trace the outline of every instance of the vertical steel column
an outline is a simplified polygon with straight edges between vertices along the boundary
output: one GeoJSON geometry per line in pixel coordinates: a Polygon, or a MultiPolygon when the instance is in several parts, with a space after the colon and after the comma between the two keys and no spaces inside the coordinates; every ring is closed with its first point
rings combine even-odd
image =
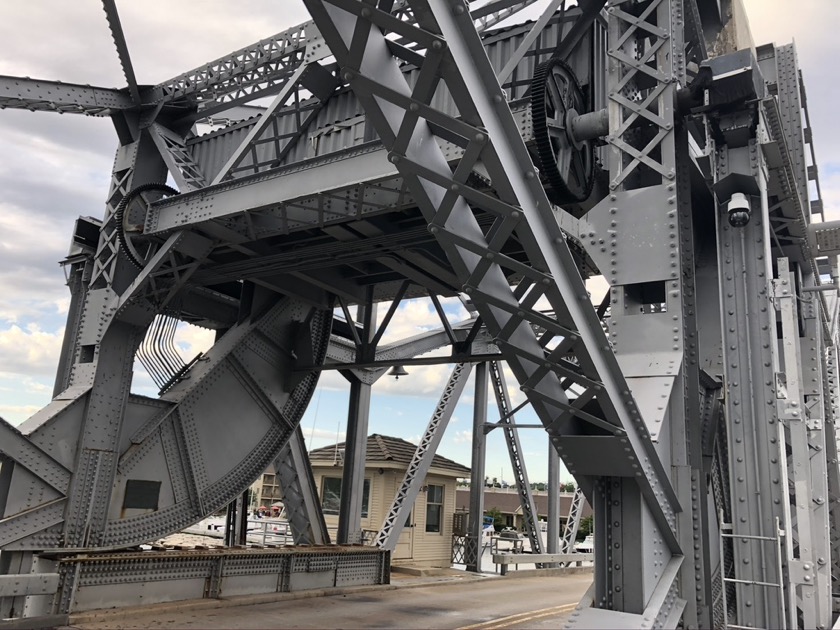
{"type": "Polygon", "coordinates": [[[826,356],[823,366],[823,379],[825,383],[826,401],[825,408],[826,418],[825,427],[826,457],[828,465],[827,476],[828,488],[830,528],[830,555],[829,570],[832,575],[840,575],[840,458],[838,458],[840,434],[837,424],[840,417],[837,406],[840,401],[840,381],[838,377],[838,357],[837,348],[833,340],[826,350],[826,356]]]}
{"type": "Polygon", "coordinates": [[[550,554],[560,553],[559,506],[560,480],[560,458],[554,445],[549,440],[548,445],[548,470],[547,491],[548,495],[547,518],[547,534],[546,551],[550,554]]]}
{"type": "Polygon", "coordinates": [[[67,283],[71,296],[56,376],[53,393],[53,398],[67,388],[70,382],[75,350],[88,289],[92,267],[92,251],[81,261],[69,263],[69,270],[67,283]]]}
{"type": "Polygon", "coordinates": [[[354,377],[351,381],[342,483],[337,540],[338,544],[352,544],[362,542],[361,519],[365,467],[366,449],[371,396],[371,385],[362,382],[354,377]]]}
{"type": "Polygon", "coordinates": [[[148,133],[118,115],[114,120],[122,141],[113,167],[112,182],[92,271],[91,288],[85,296],[80,328],[74,341],[74,348],[66,350],[65,355],[72,355],[72,366],[66,386],[91,386],[77,447],[75,471],[69,492],[64,525],[64,545],[71,547],[98,546],[103,538],[116,471],[120,434],[132,379],[134,354],[154,314],[137,308],[131,324],[113,319],[112,302],[139,273],[120,251],[114,212],[119,202],[130,189],[146,183],[165,181],[166,167],[148,133]]]}
{"type": "MultiPolygon", "coordinates": [[[[831,623],[830,611],[826,610],[824,618],[819,615],[821,599],[830,598],[830,591],[822,594],[817,588],[820,578],[817,569],[817,538],[825,538],[826,532],[820,532],[817,524],[812,522],[813,505],[819,498],[812,484],[812,469],[815,465],[812,460],[809,429],[820,423],[818,416],[815,422],[805,402],[805,385],[801,369],[803,365],[799,332],[800,326],[796,276],[791,272],[788,258],[778,258],[778,279],[774,281],[774,296],[781,315],[783,362],[784,371],[781,376],[777,395],[780,418],[784,421],[787,445],[790,453],[787,468],[793,518],[788,529],[788,592],[792,613],[797,609],[804,628],[826,627],[831,623]]],[[[817,465],[817,470],[824,476],[824,470],[817,465]]]]}
{"type": "Polygon", "coordinates": [[[725,577],[744,581],[735,585],[735,623],[742,626],[781,628],[787,623],[782,617],[783,603],[777,590],[757,584],[781,584],[782,578],[776,569],[775,550],[757,537],[776,538],[776,522],[788,523],[784,439],[783,431],[777,421],[775,383],[778,364],[775,314],[770,303],[769,287],[772,276],[766,184],[759,168],[756,141],[752,140],[747,146],[737,148],[721,147],[716,150],[717,178],[725,176],[733,164],[744,161],[757,179],[761,194],[750,198],[752,218],[746,226],[737,228],[729,225],[725,203],[718,208],[717,217],[718,258],[723,338],[726,433],[728,442],[732,527],[731,547],[733,574],[725,577]],[[757,538],[737,538],[738,534],[757,538]]]}
{"type": "Polygon", "coordinates": [[[247,528],[248,490],[239,496],[227,506],[225,534],[225,545],[230,546],[242,546],[247,544],[247,528]]]}
{"type": "MultiPolygon", "coordinates": [[[[829,516],[828,471],[829,464],[828,457],[826,424],[827,420],[825,397],[828,393],[823,378],[825,359],[822,322],[825,317],[819,298],[814,292],[805,293],[799,302],[803,334],[800,338],[800,345],[803,396],[807,418],[806,423],[810,462],[811,495],[810,500],[813,554],[815,562],[817,605],[817,625],[830,623],[832,615],[832,579],[830,563],[831,553],[831,536],[829,516]]],[[[804,271],[801,286],[805,288],[814,288],[817,280],[810,272],[804,271]]]]}
{"type": "MultiPolygon", "coordinates": [[[[366,448],[371,400],[371,385],[362,381],[355,375],[351,375],[348,418],[347,425],[337,539],[338,544],[353,544],[363,542],[362,537],[361,519],[365,471],[366,448]]],[[[358,318],[362,323],[361,339],[362,343],[360,350],[364,353],[375,332],[376,306],[369,301],[365,306],[360,305],[358,318]]]]}
{"type": "Polygon", "coordinates": [[[471,467],[470,503],[468,532],[465,547],[465,562],[468,571],[481,573],[481,564],[483,528],[486,445],[485,425],[487,416],[488,378],[488,368],[486,363],[480,363],[476,365],[473,425],[471,467]]]}
{"type": "Polygon", "coordinates": [[[674,611],[684,612],[683,621],[687,628],[700,626],[695,577],[702,565],[689,550],[702,550],[701,531],[695,531],[694,508],[701,504],[701,487],[693,482],[686,450],[690,423],[697,414],[697,361],[691,353],[697,341],[693,335],[694,266],[689,163],[679,163],[679,156],[687,151],[687,142],[674,108],[674,93],[685,72],[682,2],[654,1],[645,3],[610,0],[608,4],[609,105],[610,131],[608,138],[610,195],[587,215],[593,247],[589,248],[611,286],[610,341],[627,382],[682,506],[675,525],[682,553],[671,555],[662,543],[662,530],[654,525],[646,506],[631,480],[605,465],[592,493],[596,525],[595,606],[648,616],[650,606],[658,607],[653,624],[661,623],[674,611]],[[671,558],[680,569],[678,582],[670,579],[671,558]],[[653,73],[639,72],[646,63],[653,73]],[[637,134],[644,127],[644,140],[637,134]]]}
{"type": "Polygon", "coordinates": [[[673,483],[677,486],[683,510],[679,517],[679,529],[681,546],[687,556],[680,569],[680,588],[687,605],[682,619],[686,627],[712,627],[711,545],[719,546],[709,539],[709,491],[704,470],[702,417],[700,411],[700,364],[697,285],[697,264],[695,253],[694,213],[701,215],[712,207],[696,207],[691,184],[694,165],[690,158],[688,130],[681,124],[675,135],[676,163],[676,199],[668,200],[677,204],[676,225],[679,242],[679,281],[670,283],[671,289],[679,289],[679,313],[673,315],[672,340],[679,339],[682,350],[680,371],[674,382],[668,414],[670,420],[671,442],[670,446],[673,483]]]}

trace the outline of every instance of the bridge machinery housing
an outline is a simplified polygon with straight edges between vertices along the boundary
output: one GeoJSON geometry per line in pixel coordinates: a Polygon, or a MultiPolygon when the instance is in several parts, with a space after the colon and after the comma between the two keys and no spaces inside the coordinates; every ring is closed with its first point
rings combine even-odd
{"type": "MultiPolygon", "coordinates": [[[[836,614],[832,583],[840,570],[840,472],[837,454],[837,225],[824,219],[805,92],[794,46],[753,45],[739,0],[583,0],[577,4],[506,0],[303,0],[313,19],[157,85],[138,84],[113,0],[102,0],[128,86],[119,90],[0,76],[0,107],[109,117],[119,141],[103,218],[79,218],[66,264],[72,300],[52,401],[18,428],[0,422],[0,612],[4,618],[47,616],[127,602],[142,588],[146,600],[387,582],[388,562],[469,373],[476,367],[472,514],[481,514],[485,431],[499,427],[505,434],[534,550],[558,554],[556,529],[543,551],[526,473],[502,367],[507,365],[549,439],[596,513],[594,584],[570,618],[571,627],[830,627],[836,614]],[[370,387],[390,367],[413,363],[456,364],[374,547],[358,547],[370,387]],[[274,461],[297,546],[284,549],[143,553],[136,546],[181,530],[235,500],[274,461]],[[330,546],[299,423],[324,369],[339,369],[351,383],[338,544],[330,546]],[[442,319],[438,330],[388,345],[380,342],[402,299],[429,297],[442,319]],[[180,357],[172,338],[181,321],[218,331],[213,349],[190,361],[180,357]],[[156,398],[130,391],[135,356],[161,388],[156,398]],[[439,300],[461,296],[471,319],[452,324],[439,300]],[[600,307],[593,307],[584,281],[599,275],[610,287],[600,307]],[[501,421],[486,422],[488,388],[495,392],[501,421]],[[516,23],[518,13],[530,5],[538,19],[516,23]],[[419,356],[443,346],[452,352],[437,358],[419,356]],[[378,327],[377,304],[391,302],[378,327]]],[[[480,571],[481,519],[473,519],[465,548],[467,566],[480,571]]]]}

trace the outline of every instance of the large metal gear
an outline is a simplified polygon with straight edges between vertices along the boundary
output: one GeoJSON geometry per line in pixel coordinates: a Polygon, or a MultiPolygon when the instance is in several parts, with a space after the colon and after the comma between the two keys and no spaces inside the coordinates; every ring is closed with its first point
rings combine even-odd
{"type": "Polygon", "coordinates": [[[573,133],[573,121],[580,115],[589,111],[588,102],[571,68],[559,58],[553,58],[536,68],[531,84],[531,112],[538,164],[548,197],[554,203],[559,205],[583,202],[590,196],[594,183],[594,149],[592,140],[577,140],[573,133]]]}
{"type": "Polygon", "coordinates": [[[133,189],[124,196],[118,205],[115,212],[115,219],[118,228],[117,233],[120,246],[129,261],[138,268],[142,269],[157,249],[159,244],[157,239],[142,238],[143,222],[150,203],[169,196],[177,195],[178,191],[167,185],[156,183],[151,183],[139,186],[133,189]]]}

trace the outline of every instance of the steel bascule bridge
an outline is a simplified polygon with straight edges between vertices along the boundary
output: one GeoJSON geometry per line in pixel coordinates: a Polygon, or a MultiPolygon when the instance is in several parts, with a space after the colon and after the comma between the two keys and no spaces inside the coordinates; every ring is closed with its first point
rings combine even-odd
{"type": "MultiPolygon", "coordinates": [[[[52,402],[17,428],[0,422],[0,617],[13,618],[65,614],[88,604],[92,586],[106,604],[163,578],[201,586],[206,597],[227,589],[306,587],[329,569],[334,582],[387,581],[388,559],[470,371],[476,376],[472,488],[482,488],[487,424],[504,432],[536,551],[562,552],[556,528],[542,550],[514,415],[528,405],[550,437],[553,478],[560,457],[596,513],[594,583],[571,618],[572,627],[830,628],[835,616],[834,579],[840,575],[837,341],[839,224],[825,221],[804,86],[794,46],[752,45],[739,0],[585,0],[574,6],[550,0],[538,20],[507,27],[529,0],[304,0],[313,19],[160,84],[143,86],[135,77],[114,0],[102,0],[128,86],[114,89],[0,76],[0,107],[109,117],[119,139],[104,216],[78,219],[66,267],[72,299],[52,402]],[[371,385],[391,366],[439,362],[455,366],[374,547],[357,547],[371,385]],[[219,555],[124,551],[190,525],[229,504],[275,461],[298,548],[219,555]],[[327,535],[299,424],[323,369],[339,369],[351,383],[338,540],[327,535]],[[439,330],[396,343],[379,343],[402,300],[429,298],[442,318],[439,330]],[[213,349],[189,361],[176,351],[172,335],[181,321],[218,331],[213,349]],[[161,388],[157,398],[131,393],[135,356],[161,388]],[[440,300],[459,295],[470,310],[470,320],[450,323],[440,300]],[[602,275],[610,287],[600,307],[593,307],[584,280],[602,275]],[[505,365],[528,400],[515,408],[506,394],[505,365]],[[486,422],[489,390],[499,404],[500,422],[486,422]]],[[[473,521],[467,547],[468,564],[479,569],[480,518],[473,521]]],[[[481,491],[474,492],[470,513],[483,512],[481,491]]]]}

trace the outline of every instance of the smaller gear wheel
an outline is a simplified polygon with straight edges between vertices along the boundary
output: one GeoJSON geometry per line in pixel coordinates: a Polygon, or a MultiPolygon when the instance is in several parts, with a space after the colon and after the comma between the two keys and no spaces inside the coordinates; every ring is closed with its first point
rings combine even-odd
{"type": "Polygon", "coordinates": [[[531,84],[531,106],[532,122],[540,171],[550,200],[557,205],[583,202],[589,197],[593,189],[595,173],[594,145],[592,140],[576,141],[572,131],[572,122],[578,116],[589,111],[587,100],[571,68],[559,58],[552,58],[536,68],[531,84]]]}
{"type": "Polygon", "coordinates": [[[167,185],[158,183],[150,183],[138,186],[127,193],[122,199],[116,208],[114,217],[117,227],[117,233],[119,244],[127,259],[137,268],[142,269],[159,247],[159,240],[142,236],[143,224],[150,204],[165,197],[179,194],[178,191],[167,185]]]}

